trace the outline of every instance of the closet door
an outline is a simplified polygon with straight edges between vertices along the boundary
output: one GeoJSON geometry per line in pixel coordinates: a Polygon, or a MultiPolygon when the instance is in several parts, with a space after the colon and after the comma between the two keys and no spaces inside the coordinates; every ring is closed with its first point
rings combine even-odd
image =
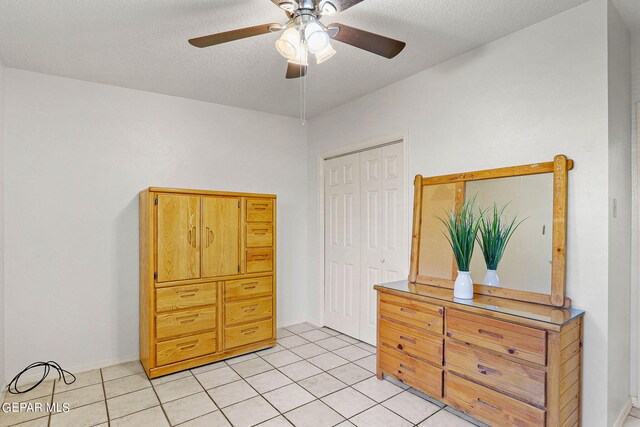
{"type": "Polygon", "coordinates": [[[219,197],[202,197],[202,225],[203,229],[202,244],[202,277],[210,277],[234,275],[239,273],[240,235],[240,199],[236,197],[219,197]]]}
{"type": "Polygon", "coordinates": [[[157,282],[166,282],[200,278],[200,200],[199,196],[171,195],[159,194],[157,198],[157,282]]]}
{"type": "Polygon", "coordinates": [[[362,255],[360,301],[360,332],[357,338],[374,345],[376,340],[377,299],[373,285],[399,280],[404,277],[408,267],[406,259],[407,254],[404,207],[404,178],[403,145],[398,143],[360,153],[361,177],[361,211],[360,220],[362,233],[361,244],[362,255]]]}
{"type": "Polygon", "coordinates": [[[325,161],[324,170],[325,184],[325,325],[357,338],[359,332],[360,276],[360,244],[359,221],[360,190],[359,153],[325,161]]]}
{"type": "Polygon", "coordinates": [[[361,210],[360,221],[362,233],[362,251],[360,295],[360,332],[356,337],[366,342],[375,344],[376,336],[376,326],[377,314],[376,293],[373,289],[374,284],[382,282],[382,229],[383,203],[381,155],[383,151],[379,148],[361,152],[360,157],[361,171],[360,175],[361,185],[361,210]]]}

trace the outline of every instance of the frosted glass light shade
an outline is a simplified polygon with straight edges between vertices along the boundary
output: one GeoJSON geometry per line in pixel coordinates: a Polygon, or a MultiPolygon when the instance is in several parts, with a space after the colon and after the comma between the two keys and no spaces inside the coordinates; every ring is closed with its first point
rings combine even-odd
{"type": "Polygon", "coordinates": [[[336,52],[329,42],[325,49],[315,54],[316,56],[317,64],[320,64],[324,62],[334,56],[336,52]]]}
{"type": "Polygon", "coordinates": [[[329,37],[320,24],[316,22],[311,22],[306,25],[305,30],[305,37],[309,51],[313,53],[316,53],[324,50],[329,43],[329,37]]]}
{"type": "Polygon", "coordinates": [[[281,37],[276,41],[275,46],[278,52],[284,57],[288,59],[294,59],[299,56],[302,49],[299,31],[292,27],[285,30],[281,37]]]}

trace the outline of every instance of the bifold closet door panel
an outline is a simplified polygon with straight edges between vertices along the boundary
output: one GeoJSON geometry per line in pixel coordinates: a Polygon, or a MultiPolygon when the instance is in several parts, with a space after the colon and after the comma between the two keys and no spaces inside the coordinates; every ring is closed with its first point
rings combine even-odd
{"type": "Polygon", "coordinates": [[[157,282],[167,282],[200,278],[200,200],[200,196],[158,194],[157,199],[157,282]]]}
{"type": "Polygon", "coordinates": [[[202,277],[212,277],[239,274],[240,258],[240,199],[236,197],[202,197],[202,222],[203,226],[202,249],[202,277]]]}
{"type": "Polygon", "coordinates": [[[325,325],[351,336],[359,337],[360,301],[360,200],[359,153],[333,159],[326,160],[324,166],[325,178],[325,325]]]}

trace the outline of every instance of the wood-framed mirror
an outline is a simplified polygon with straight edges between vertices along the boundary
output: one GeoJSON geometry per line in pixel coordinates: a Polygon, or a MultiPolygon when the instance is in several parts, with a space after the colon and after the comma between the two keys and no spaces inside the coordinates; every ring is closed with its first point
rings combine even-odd
{"type": "Polygon", "coordinates": [[[494,203],[498,206],[506,206],[505,215],[522,221],[510,240],[499,266],[500,286],[489,286],[482,283],[484,260],[477,243],[472,260],[472,277],[474,284],[474,293],[560,307],[569,307],[571,302],[565,295],[567,196],[568,171],[573,168],[573,162],[564,155],[556,155],[553,161],[549,162],[431,177],[416,176],[414,183],[414,210],[409,281],[429,285],[453,289],[457,267],[451,248],[443,232],[447,230],[440,219],[461,206],[469,197],[474,199],[478,210],[493,209],[494,203]]]}

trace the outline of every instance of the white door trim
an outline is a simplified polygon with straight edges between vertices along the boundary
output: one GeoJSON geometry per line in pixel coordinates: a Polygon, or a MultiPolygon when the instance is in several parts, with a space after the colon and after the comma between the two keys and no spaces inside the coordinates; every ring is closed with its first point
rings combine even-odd
{"type": "Polygon", "coordinates": [[[320,255],[317,262],[318,279],[315,286],[319,289],[317,301],[318,313],[318,317],[316,320],[320,326],[324,326],[325,322],[324,316],[325,310],[325,253],[324,249],[325,239],[325,217],[324,213],[325,205],[324,201],[325,197],[324,184],[324,161],[328,158],[347,154],[367,149],[371,149],[381,145],[387,144],[398,140],[403,145],[404,159],[403,157],[405,175],[404,176],[405,182],[404,189],[405,193],[404,197],[405,203],[405,226],[403,232],[406,238],[405,243],[405,265],[409,266],[410,241],[409,234],[409,224],[412,224],[412,211],[411,207],[413,202],[412,197],[410,201],[408,195],[409,195],[408,188],[412,180],[409,180],[409,170],[408,163],[409,155],[408,132],[404,132],[391,135],[383,138],[370,140],[359,143],[321,152],[317,155],[318,212],[317,248],[320,255]]]}

